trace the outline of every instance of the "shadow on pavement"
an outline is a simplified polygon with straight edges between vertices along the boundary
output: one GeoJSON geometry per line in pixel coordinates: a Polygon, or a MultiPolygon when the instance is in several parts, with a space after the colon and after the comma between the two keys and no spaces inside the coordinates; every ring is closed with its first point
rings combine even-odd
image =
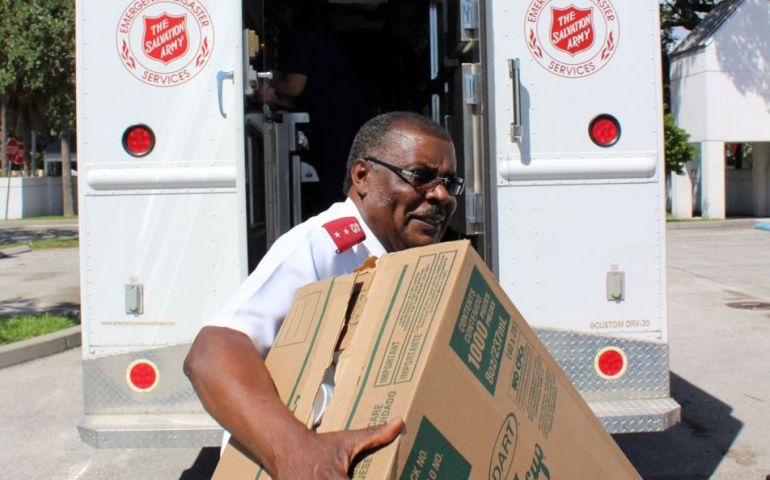
{"type": "Polygon", "coordinates": [[[0,229],[0,244],[9,244],[29,242],[34,241],[53,238],[74,238],[78,237],[78,233],[77,229],[69,228],[46,228],[42,229],[12,228],[4,228],[0,229]]]}
{"type": "Polygon", "coordinates": [[[744,424],[732,416],[732,407],[728,405],[673,373],[671,373],[671,395],[682,407],[681,423],[664,432],[614,435],[615,440],[644,479],[653,480],[688,480],[707,479],[711,477],[735,440],[744,424]]]}
{"type": "Polygon", "coordinates": [[[216,447],[209,447],[201,449],[197,458],[191,466],[180,475],[179,480],[207,480],[211,478],[219,460],[220,448],[216,447]]]}
{"type": "Polygon", "coordinates": [[[34,299],[18,297],[12,299],[0,300],[0,316],[45,314],[66,316],[78,319],[80,312],[80,307],[79,303],[67,302],[63,302],[41,305],[34,299]]]}

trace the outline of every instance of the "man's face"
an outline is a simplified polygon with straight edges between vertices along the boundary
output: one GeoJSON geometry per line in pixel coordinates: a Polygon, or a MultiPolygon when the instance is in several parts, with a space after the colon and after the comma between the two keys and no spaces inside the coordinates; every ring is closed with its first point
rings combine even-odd
{"type": "MultiPolygon", "coordinates": [[[[457,205],[456,198],[450,195],[443,184],[427,189],[417,188],[396,173],[379,164],[369,161],[367,178],[368,190],[364,203],[367,223],[389,252],[437,243],[445,232],[449,220],[457,205]]],[[[423,133],[416,129],[405,126],[391,131],[385,147],[370,154],[377,159],[404,169],[434,174],[441,177],[452,177],[456,175],[456,163],[454,146],[446,141],[423,133]]]]}

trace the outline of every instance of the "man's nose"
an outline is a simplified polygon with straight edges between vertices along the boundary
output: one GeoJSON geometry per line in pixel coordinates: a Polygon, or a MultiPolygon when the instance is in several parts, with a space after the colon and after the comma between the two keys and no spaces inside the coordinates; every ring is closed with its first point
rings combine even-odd
{"type": "Polygon", "coordinates": [[[427,192],[426,197],[427,200],[437,202],[443,205],[450,203],[456,203],[455,197],[449,194],[448,190],[444,182],[441,181],[433,188],[427,192]]]}

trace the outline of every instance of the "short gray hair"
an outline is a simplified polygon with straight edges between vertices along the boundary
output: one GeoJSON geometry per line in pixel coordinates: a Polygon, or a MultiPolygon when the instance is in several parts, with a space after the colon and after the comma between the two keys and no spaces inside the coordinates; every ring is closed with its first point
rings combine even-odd
{"type": "Polygon", "coordinates": [[[343,184],[343,194],[347,195],[352,183],[351,170],[356,160],[370,155],[372,151],[379,149],[389,141],[389,134],[399,128],[406,127],[414,129],[424,134],[452,143],[452,138],[444,128],[430,118],[412,112],[402,111],[395,111],[379,115],[369,120],[360,128],[353,141],[349,154],[346,167],[346,174],[343,184]]]}

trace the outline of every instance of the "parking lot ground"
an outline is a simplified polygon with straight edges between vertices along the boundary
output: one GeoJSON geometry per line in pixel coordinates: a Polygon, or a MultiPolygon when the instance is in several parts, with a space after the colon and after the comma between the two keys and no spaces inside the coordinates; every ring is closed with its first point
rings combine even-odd
{"type": "MultiPolygon", "coordinates": [[[[80,306],[79,271],[78,248],[50,248],[30,251],[0,258],[0,315],[15,315],[41,313],[63,314],[78,316],[80,306]]],[[[14,244],[54,238],[74,238],[78,236],[77,219],[33,219],[31,220],[7,221],[0,222],[0,245],[14,244]]]]}
{"type": "MultiPolygon", "coordinates": [[[[767,480],[770,475],[770,307],[770,232],[755,229],[753,220],[732,220],[728,221],[668,224],[668,308],[672,396],[682,405],[682,423],[662,433],[615,435],[616,440],[645,480],[688,480],[712,478],[722,480],[767,480]]],[[[80,441],[75,427],[82,415],[80,360],[80,348],[0,370],[0,443],[1,477],[21,479],[207,479],[217,461],[218,449],[132,449],[96,450],[80,441]]]]}
{"type": "Polygon", "coordinates": [[[82,417],[82,381],[80,368],[81,348],[76,348],[62,353],[0,370],[0,405],[4,405],[0,412],[0,452],[1,478],[24,480],[60,479],[64,480],[97,479],[111,480],[168,479],[200,480],[209,478],[218,456],[218,449],[206,449],[200,459],[201,448],[155,449],[95,449],[81,441],[76,427],[82,417]]]}
{"type": "Polygon", "coordinates": [[[770,475],[770,324],[770,232],[755,229],[752,220],[669,224],[667,235],[668,281],[668,314],[672,395],[682,406],[682,423],[662,433],[614,436],[645,479],[745,479],[766,480],[770,475]]]}

